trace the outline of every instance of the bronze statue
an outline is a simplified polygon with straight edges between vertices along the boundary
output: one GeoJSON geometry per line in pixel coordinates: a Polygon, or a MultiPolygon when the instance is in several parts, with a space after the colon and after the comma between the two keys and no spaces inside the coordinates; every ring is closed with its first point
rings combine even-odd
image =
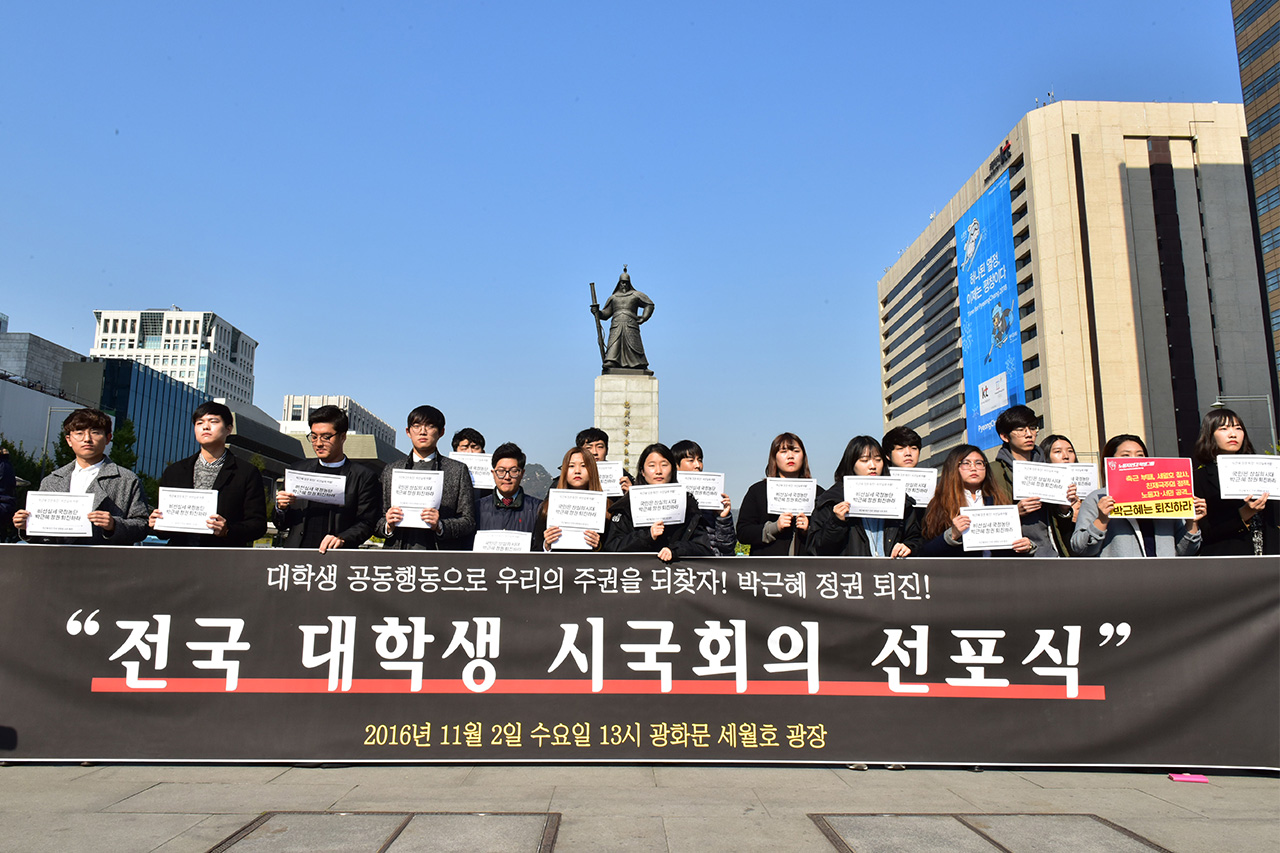
{"type": "Polygon", "coordinates": [[[624,269],[612,294],[601,307],[596,303],[594,282],[591,286],[593,299],[591,310],[597,322],[598,339],[601,349],[603,373],[627,371],[643,372],[651,375],[640,334],[639,326],[651,318],[654,310],[654,302],[645,294],[633,288],[625,264],[624,269]],[[599,322],[604,319],[611,319],[608,343],[604,344],[599,322]]]}

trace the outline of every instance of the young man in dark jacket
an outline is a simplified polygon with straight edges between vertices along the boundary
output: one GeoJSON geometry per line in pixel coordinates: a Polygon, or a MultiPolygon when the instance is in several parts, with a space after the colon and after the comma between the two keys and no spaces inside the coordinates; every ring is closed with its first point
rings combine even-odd
{"type": "Polygon", "coordinates": [[[384,468],[381,477],[383,506],[387,508],[378,523],[376,532],[386,537],[384,547],[392,549],[433,550],[466,550],[475,529],[475,511],[473,490],[469,470],[461,463],[444,457],[438,450],[438,442],[445,429],[445,416],[434,406],[422,405],[408,414],[406,432],[414,447],[407,457],[384,468]],[[438,510],[430,508],[421,510],[420,516],[429,528],[403,527],[404,511],[391,503],[392,477],[395,469],[443,471],[442,501],[438,510]]]}
{"type": "Polygon", "coordinates": [[[292,467],[295,471],[346,477],[342,506],[302,499],[287,491],[277,492],[274,516],[276,527],[285,533],[283,548],[316,548],[323,554],[330,548],[357,548],[370,537],[382,513],[380,488],[377,476],[367,467],[344,456],[344,446],[350,419],[339,407],[328,405],[314,410],[309,416],[310,431],[307,435],[317,458],[305,460],[292,467]]]}
{"type": "Polygon", "coordinates": [[[526,455],[516,444],[507,442],[499,446],[492,455],[492,467],[496,488],[491,492],[476,495],[476,530],[532,531],[543,500],[524,493],[521,484],[526,462],[526,455]]]}
{"type": "MultiPolygon", "coordinates": [[[[1024,405],[1014,405],[997,416],[995,428],[1003,444],[994,461],[992,473],[1012,500],[1013,494],[1013,461],[1047,463],[1048,459],[1036,444],[1040,421],[1032,409],[1024,405]]],[[[1058,545],[1051,522],[1051,514],[1071,514],[1071,507],[1042,503],[1038,496],[1016,500],[1023,533],[1036,546],[1034,553],[1037,557],[1070,556],[1058,545]]]]}

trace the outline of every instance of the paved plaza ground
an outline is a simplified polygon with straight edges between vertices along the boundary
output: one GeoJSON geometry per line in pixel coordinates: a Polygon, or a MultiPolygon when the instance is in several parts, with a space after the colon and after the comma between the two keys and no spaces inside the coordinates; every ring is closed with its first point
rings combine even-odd
{"type": "Polygon", "coordinates": [[[1129,772],[909,767],[903,770],[770,766],[340,766],[326,767],[135,765],[85,766],[12,765],[0,767],[0,850],[27,853],[132,853],[220,853],[482,851],[513,853],[791,851],[878,853],[924,851],[1122,853],[1165,849],[1177,853],[1247,853],[1280,850],[1280,781],[1274,773],[1208,773],[1208,783],[1172,782],[1165,771],[1129,772]]]}

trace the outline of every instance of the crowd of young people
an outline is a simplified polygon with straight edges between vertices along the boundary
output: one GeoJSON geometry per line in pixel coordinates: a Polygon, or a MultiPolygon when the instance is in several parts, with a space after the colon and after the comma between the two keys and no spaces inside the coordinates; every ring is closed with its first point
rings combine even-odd
{"type": "MultiPolygon", "coordinates": [[[[884,557],[945,556],[1123,557],[1280,554],[1280,504],[1265,491],[1242,499],[1222,498],[1217,462],[1222,454],[1255,454],[1242,420],[1228,408],[1210,410],[1193,448],[1195,496],[1193,518],[1141,520],[1111,516],[1115,502],[1104,487],[1080,496],[1072,485],[1064,505],[1011,496],[1016,462],[1076,463],[1074,446],[1068,437],[1054,433],[1039,440],[1038,418],[1029,407],[1018,404],[1001,413],[994,426],[1003,444],[991,460],[975,445],[952,448],[940,465],[933,497],[922,508],[908,495],[901,518],[870,518],[856,514],[845,491],[845,477],[886,477],[892,468],[914,468],[919,462],[922,438],[908,427],[892,428],[881,440],[862,434],[850,440],[833,474],[834,486],[817,490],[812,512],[769,513],[769,480],[813,479],[803,441],[791,432],[780,433],[770,444],[763,477],[746,490],[735,526],[731,497],[720,494],[720,509],[705,508],[689,493],[680,522],[636,523],[630,486],[675,484],[681,471],[702,471],[704,451],[695,441],[648,445],[640,454],[634,478],[624,470],[619,482],[624,494],[608,503],[603,531],[576,531],[586,549],[654,553],[663,561],[735,553],[740,542],[751,555],[884,557]],[[966,507],[1015,505],[1022,532],[1005,550],[966,550],[962,543],[972,521],[966,507]]],[[[423,405],[408,413],[406,432],[413,449],[378,474],[343,454],[349,419],[338,407],[326,406],[310,412],[308,437],[316,456],[293,467],[299,472],[345,476],[342,504],[307,500],[285,490],[276,491],[271,515],[286,548],[357,548],[377,535],[389,549],[469,550],[478,530],[528,531],[531,551],[552,551],[568,532],[548,523],[548,503],[522,490],[526,456],[514,442],[501,445],[491,455],[494,489],[476,490],[468,466],[439,452],[446,420],[439,408],[423,405]],[[393,504],[393,477],[396,470],[441,471],[440,506],[409,511],[393,504]]],[[[163,511],[150,507],[139,479],[105,455],[112,437],[110,417],[95,409],[79,409],[64,420],[62,435],[76,458],[44,478],[39,491],[92,493],[89,537],[42,537],[28,535],[28,509],[14,510],[12,522],[27,542],[132,545],[151,535],[174,545],[248,547],[267,533],[267,500],[258,470],[228,451],[234,416],[225,405],[208,401],[191,415],[197,453],[166,467],[160,487],[216,491],[216,511],[205,520],[208,534],[165,530],[163,511]]],[[[603,491],[598,463],[607,461],[609,435],[598,428],[583,430],[564,454],[554,489],[603,491]]],[[[1120,433],[1106,442],[1103,458],[1147,457],[1142,437],[1120,433]]],[[[484,452],[484,436],[469,427],[453,435],[454,452],[484,452]]]]}

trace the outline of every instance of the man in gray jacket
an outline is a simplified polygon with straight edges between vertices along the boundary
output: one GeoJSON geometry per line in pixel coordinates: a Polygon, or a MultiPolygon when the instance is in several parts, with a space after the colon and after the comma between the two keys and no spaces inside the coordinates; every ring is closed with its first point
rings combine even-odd
{"type": "Polygon", "coordinates": [[[392,549],[436,550],[466,550],[476,526],[474,499],[470,473],[465,464],[443,457],[438,450],[438,442],[446,427],[443,413],[433,406],[423,405],[412,410],[408,415],[406,432],[414,447],[407,457],[385,467],[381,476],[384,513],[378,524],[377,533],[386,537],[384,547],[392,549]],[[393,471],[398,469],[443,471],[442,499],[439,509],[428,508],[417,511],[426,528],[401,526],[405,514],[402,508],[392,505],[391,495],[393,471]]]}
{"type": "Polygon", "coordinates": [[[70,414],[63,422],[62,435],[76,457],[74,461],[57,469],[42,480],[39,492],[88,493],[94,495],[93,508],[88,517],[92,527],[92,537],[86,538],[28,537],[26,530],[29,514],[25,509],[15,512],[13,522],[25,541],[52,544],[95,544],[131,545],[143,540],[149,532],[147,521],[150,511],[142,485],[135,474],[106,458],[106,449],[112,438],[111,419],[104,413],[95,409],[80,409],[70,414]]]}

